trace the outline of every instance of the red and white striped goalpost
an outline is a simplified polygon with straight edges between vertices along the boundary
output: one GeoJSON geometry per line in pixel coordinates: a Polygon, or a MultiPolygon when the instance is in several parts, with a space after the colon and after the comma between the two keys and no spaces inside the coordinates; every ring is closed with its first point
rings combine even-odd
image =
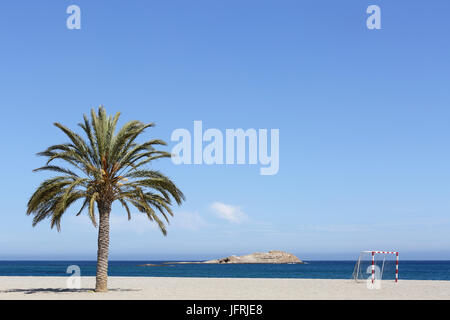
{"type": "Polygon", "coordinates": [[[396,267],[395,278],[395,282],[398,282],[398,268],[399,256],[399,252],[393,251],[371,251],[372,255],[372,283],[374,283],[375,279],[375,254],[395,254],[396,256],[396,267]]]}

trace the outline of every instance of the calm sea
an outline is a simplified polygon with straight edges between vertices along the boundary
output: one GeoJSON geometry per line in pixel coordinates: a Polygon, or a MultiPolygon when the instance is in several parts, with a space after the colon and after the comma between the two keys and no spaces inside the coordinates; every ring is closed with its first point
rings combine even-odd
{"type": "MultiPolygon", "coordinates": [[[[173,264],[169,261],[109,261],[109,276],[128,276],[137,277],[141,276],[152,277],[205,277],[228,278],[301,278],[342,279],[350,279],[355,265],[355,261],[306,261],[308,264],[173,264]],[[159,266],[138,266],[143,264],[154,264],[159,266]]],[[[82,276],[95,276],[96,270],[96,261],[0,261],[0,276],[68,276],[67,269],[69,265],[79,265],[82,276]]],[[[450,280],[450,261],[400,261],[399,268],[399,278],[414,280],[450,280]]],[[[384,279],[394,278],[395,265],[386,265],[383,275],[384,279]]]]}

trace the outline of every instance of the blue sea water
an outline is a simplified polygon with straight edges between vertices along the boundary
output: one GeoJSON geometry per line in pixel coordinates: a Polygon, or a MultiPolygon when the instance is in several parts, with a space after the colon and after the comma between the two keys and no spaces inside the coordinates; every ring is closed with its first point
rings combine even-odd
{"type": "MultiPolygon", "coordinates": [[[[298,278],[321,279],[350,279],[355,265],[355,261],[306,261],[308,264],[174,264],[169,261],[109,261],[109,276],[152,277],[204,277],[227,278],[298,278]],[[155,264],[159,266],[138,266],[143,264],[155,264]]],[[[95,276],[96,270],[96,261],[0,261],[0,276],[70,276],[66,271],[69,265],[79,265],[82,276],[95,276]]],[[[399,265],[399,279],[420,280],[450,280],[450,261],[401,261],[399,265]]],[[[386,265],[383,275],[383,279],[393,279],[395,274],[395,264],[386,265]]]]}

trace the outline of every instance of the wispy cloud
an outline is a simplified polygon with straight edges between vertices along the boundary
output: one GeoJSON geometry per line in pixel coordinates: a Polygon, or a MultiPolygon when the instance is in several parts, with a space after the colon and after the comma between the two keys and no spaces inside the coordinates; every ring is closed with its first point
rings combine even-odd
{"type": "MultiPolygon", "coordinates": [[[[131,212],[131,220],[129,220],[126,214],[111,213],[110,220],[111,231],[135,233],[140,235],[145,233],[158,231],[157,223],[150,221],[146,215],[142,213],[135,213],[131,212]]],[[[170,224],[167,224],[165,220],[163,220],[167,227],[186,230],[198,230],[209,225],[198,212],[191,212],[184,211],[180,212],[175,212],[173,217],[169,217],[170,224]]],[[[77,217],[73,216],[69,216],[69,224],[78,226],[82,225],[83,227],[87,225],[92,226],[92,222],[87,215],[82,215],[77,217]]],[[[98,223],[98,214],[97,216],[97,225],[98,223]]]]}
{"type": "Polygon", "coordinates": [[[202,218],[198,212],[177,212],[172,219],[173,223],[171,224],[176,228],[191,230],[197,230],[208,225],[208,223],[202,218]]]}
{"type": "Polygon", "coordinates": [[[117,215],[119,214],[111,214],[110,219],[110,225],[112,231],[121,231],[134,232],[138,234],[143,234],[147,232],[155,232],[158,228],[155,222],[150,220],[145,214],[141,213],[131,213],[131,220],[128,219],[126,214],[117,215]]]}
{"type": "Polygon", "coordinates": [[[211,208],[216,215],[220,218],[224,219],[230,222],[230,223],[234,223],[238,224],[248,220],[248,216],[243,212],[242,211],[240,207],[226,204],[219,202],[214,202],[211,206],[211,208]]]}
{"type": "MultiPolygon", "coordinates": [[[[131,213],[131,220],[128,220],[127,214],[118,214],[112,212],[110,216],[110,227],[112,232],[126,232],[135,233],[140,235],[150,231],[155,232],[158,228],[155,222],[149,220],[145,214],[139,213],[131,213]]],[[[78,227],[82,226],[83,230],[87,230],[86,227],[88,226],[94,229],[91,221],[87,214],[82,214],[84,215],[78,216],[72,215],[68,217],[68,223],[78,227]]],[[[98,214],[96,214],[97,228],[99,223],[98,218],[98,214]]]]}

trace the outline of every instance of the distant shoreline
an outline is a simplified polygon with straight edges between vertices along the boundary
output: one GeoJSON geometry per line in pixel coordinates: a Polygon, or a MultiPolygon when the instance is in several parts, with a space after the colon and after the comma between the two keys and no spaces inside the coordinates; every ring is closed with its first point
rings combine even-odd
{"type": "MultiPolygon", "coordinates": [[[[96,262],[95,258],[90,259],[0,259],[0,263],[3,262],[76,262],[96,262]]],[[[183,261],[188,262],[199,262],[206,261],[206,259],[149,259],[110,259],[109,262],[166,262],[170,263],[183,261]]],[[[353,259],[305,259],[301,261],[309,262],[334,262],[332,261],[341,262],[346,262],[357,261],[357,256],[353,259]]],[[[450,259],[401,259],[400,262],[450,262],[450,259]]]]}
{"type": "Polygon", "coordinates": [[[232,264],[247,265],[264,264],[273,265],[280,265],[301,264],[306,264],[308,263],[303,261],[301,262],[279,262],[281,263],[273,262],[246,262],[224,263],[219,262],[199,261],[175,261],[173,262],[164,262],[161,264],[148,264],[136,265],[139,266],[167,266],[171,264],[199,264],[220,265],[232,264]]]}

